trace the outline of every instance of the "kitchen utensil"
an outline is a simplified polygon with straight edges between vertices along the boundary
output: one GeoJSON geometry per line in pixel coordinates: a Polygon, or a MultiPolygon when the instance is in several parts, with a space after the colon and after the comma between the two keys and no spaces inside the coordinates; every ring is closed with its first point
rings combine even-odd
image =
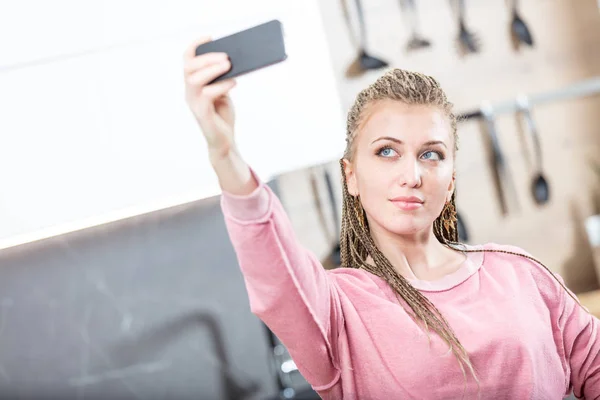
{"type": "Polygon", "coordinates": [[[330,258],[333,264],[337,266],[341,265],[341,254],[340,235],[341,237],[340,228],[340,222],[339,218],[337,204],[334,189],[333,183],[329,172],[325,166],[324,171],[324,176],[328,194],[335,230],[336,236],[335,244],[330,255],[330,258]]]}
{"type": "Polygon", "coordinates": [[[533,46],[534,42],[533,37],[527,25],[520,15],[518,11],[518,0],[512,0],[512,11],[511,32],[516,43],[521,43],[525,44],[529,46],[533,46]]]}
{"type": "Polygon", "coordinates": [[[480,51],[481,47],[481,43],[479,37],[473,32],[467,29],[465,20],[466,16],[465,1],[463,0],[457,0],[459,32],[458,38],[459,48],[461,54],[476,53],[480,51]]]}
{"type": "Polygon", "coordinates": [[[468,242],[469,238],[469,236],[468,231],[463,218],[462,219],[461,213],[457,211],[457,225],[458,235],[459,241],[464,243],[468,242]]]}
{"type": "Polygon", "coordinates": [[[368,53],[366,49],[366,42],[367,38],[366,27],[362,5],[361,0],[355,0],[359,23],[359,30],[360,28],[359,36],[359,52],[358,59],[360,67],[364,70],[371,70],[384,68],[388,66],[388,62],[387,62],[368,53]]]}
{"type": "Polygon", "coordinates": [[[487,126],[487,131],[492,151],[492,160],[495,184],[502,214],[503,215],[508,215],[508,208],[507,199],[504,186],[507,185],[514,189],[510,175],[506,165],[504,157],[500,147],[495,124],[495,120],[492,107],[488,102],[483,102],[481,108],[481,112],[487,126]]]}
{"type": "Polygon", "coordinates": [[[521,94],[517,99],[517,105],[527,124],[529,132],[531,136],[535,153],[535,157],[536,161],[535,166],[535,171],[531,189],[535,201],[539,206],[549,201],[550,195],[549,185],[543,172],[542,163],[542,153],[539,135],[537,127],[532,117],[530,109],[530,105],[527,97],[521,94]]]}
{"type": "Polygon", "coordinates": [[[335,234],[331,233],[329,225],[327,216],[325,213],[323,205],[321,199],[321,192],[318,181],[317,176],[317,168],[311,168],[309,176],[312,195],[314,200],[314,204],[320,224],[323,228],[326,235],[329,238],[333,237],[332,241],[333,240],[338,240],[335,238],[335,234]]]}
{"type": "Polygon", "coordinates": [[[416,50],[429,47],[431,46],[431,42],[423,37],[420,33],[419,24],[418,14],[416,6],[416,0],[402,0],[401,3],[402,7],[407,13],[411,31],[411,35],[407,43],[406,48],[407,51],[416,50]]]}
{"type": "Polygon", "coordinates": [[[326,269],[330,269],[339,267],[341,263],[340,240],[340,230],[338,226],[339,223],[337,213],[335,209],[335,202],[332,183],[327,171],[324,172],[325,183],[327,188],[327,194],[328,201],[326,206],[331,208],[333,212],[334,227],[332,232],[328,221],[329,217],[325,211],[321,196],[322,192],[320,188],[318,176],[320,178],[322,169],[318,166],[310,170],[310,177],[311,189],[315,204],[316,211],[321,225],[322,226],[327,238],[333,245],[329,253],[323,261],[323,265],[326,269]],[[334,205],[330,205],[333,201],[334,205]]]}

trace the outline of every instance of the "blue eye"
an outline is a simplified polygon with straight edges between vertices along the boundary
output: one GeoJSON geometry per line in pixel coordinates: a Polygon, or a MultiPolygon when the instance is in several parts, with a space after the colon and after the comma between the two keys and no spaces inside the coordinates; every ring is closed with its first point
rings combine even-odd
{"type": "Polygon", "coordinates": [[[439,161],[443,160],[443,156],[439,152],[435,151],[428,151],[424,153],[422,157],[427,160],[439,161]],[[432,158],[432,156],[438,157],[436,158],[432,158]]]}
{"type": "Polygon", "coordinates": [[[388,157],[392,157],[397,154],[392,148],[388,147],[383,147],[385,148],[380,149],[377,154],[383,157],[390,158],[388,157]]]}

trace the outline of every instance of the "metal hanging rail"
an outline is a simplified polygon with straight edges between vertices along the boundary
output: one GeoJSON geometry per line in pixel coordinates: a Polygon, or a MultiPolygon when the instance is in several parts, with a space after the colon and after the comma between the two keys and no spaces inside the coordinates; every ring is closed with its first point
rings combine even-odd
{"type": "MultiPolygon", "coordinates": [[[[583,97],[600,93],[600,77],[597,77],[578,82],[557,90],[528,95],[527,96],[530,106],[574,98],[583,97]]],[[[496,104],[492,104],[493,114],[497,115],[505,113],[513,113],[519,111],[519,101],[518,103],[519,94],[514,99],[496,104]]],[[[459,122],[466,120],[483,118],[482,109],[478,109],[458,115],[459,122]]]]}

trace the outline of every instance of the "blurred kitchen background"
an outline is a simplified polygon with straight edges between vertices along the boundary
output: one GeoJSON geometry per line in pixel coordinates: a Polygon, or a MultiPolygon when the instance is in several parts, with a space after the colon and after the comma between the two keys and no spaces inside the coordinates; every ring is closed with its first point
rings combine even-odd
{"type": "Polygon", "coordinates": [[[207,34],[217,38],[277,17],[284,24],[288,61],[240,78],[233,96],[238,117],[237,136],[244,157],[283,200],[300,240],[330,268],[335,268],[341,196],[338,160],[344,150],[345,116],[357,93],[391,66],[420,71],[438,78],[459,114],[458,199],[462,239],[469,243],[496,242],[521,246],[560,274],[593,313],[600,314],[600,9],[596,0],[447,1],[437,0],[316,0],[126,1],[1,1],[0,26],[0,175],[3,189],[0,198],[0,394],[2,398],[241,399],[315,398],[276,338],[250,313],[244,283],[224,227],[216,182],[206,158],[203,141],[183,96],[182,53],[193,40],[207,34]]]}

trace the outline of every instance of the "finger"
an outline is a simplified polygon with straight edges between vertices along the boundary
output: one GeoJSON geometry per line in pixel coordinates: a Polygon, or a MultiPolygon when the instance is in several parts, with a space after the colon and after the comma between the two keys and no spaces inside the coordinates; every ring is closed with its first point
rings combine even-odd
{"type": "Polygon", "coordinates": [[[220,63],[228,61],[228,57],[226,53],[218,53],[208,53],[186,60],[184,67],[184,75],[186,76],[190,75],[203,68],[207,67],[211,65],[220,63]]]}
{"type": "Polygon", "coordinates": [[[184,53],[184,60],[187,60],[191,58],[195,57],[195,51],[198,46],[202,44],[210,42],[212,40],[210,36],[205,36],[197,39],[190,44],[186,49],[184,53]]]}
{"type": "Polygon", "coordinates": [[[234,87],[235,87],[237,82],[233,79],[228,79],[205,87],[202,91],[202,95],[207,99],[211,101],[225,95],[234,87]]]}
{"type": "Polygon", "coordinates": [[[194,73],[188,76],[187,81],[190,85],[197,86],[204,86],[213,80],[227,72],[230,69],[231,65],[228,60],[220,63],[209,66],[205,68],[201,69],[194,73]]]}

